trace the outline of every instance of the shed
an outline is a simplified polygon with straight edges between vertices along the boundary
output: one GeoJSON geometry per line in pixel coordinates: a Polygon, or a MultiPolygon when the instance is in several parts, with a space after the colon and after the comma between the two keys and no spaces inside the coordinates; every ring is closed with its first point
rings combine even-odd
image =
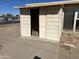
{"type": "Polygon", "coordinates": [[[72,27],[72,23],[72,19],[74,19],[74,17],[70,15],[73,15],[75,11],[79,10],[78,9],[79,3],[79,1],[59,1],[57,2],[53,2],[39,3],[27,4],[24,6],[19,6],[15,8],[20,8],[20,14],[21,28],[21,36],[33,37],[31,36],[33,36],[46,39],[47,40],[52,40],[59,41],[61,34],[63,30],[63,25],[64,27],[65,28],[70,27],[68,28],[72,27]],[[70,18],[71,20],[69,20],[70,18]]]}
{"type": "MultiPolygon", "coordinates": [[[[59,49],[59,43],[61,35],[64,30],[65,29],[67,28],[68,29],[72,28],[73,30],[74,31],[75,31],[74,28],[75,30],[76,25],[76,21],[75,20],[77,19],[79,7],[79,1],[56,1],[58,2],[53,2],[39,3],[27,4],[24,6],[18,6],[15,8],[20,8],[20,18],[21,32],[21,36],[24,37],[36,37],[41,38],[40,40],[52,41],[53,42],[57,44],[53,44],[52,42],[53,45],[51,46],[55,48],[51,50],[54,52],[52,56],[54,59],[58,59],[59,49]]],[[[39,51],[39,55],[43,55],[40,53],[39,51]]],[[[44,56],[47,57],[47,55],[44,56]]],[[[49,59],[50,59],[52,58],[47,58],[49,59]]],[[[46,59],[46,58],[42,58],[45,59],[46,59]]]]}

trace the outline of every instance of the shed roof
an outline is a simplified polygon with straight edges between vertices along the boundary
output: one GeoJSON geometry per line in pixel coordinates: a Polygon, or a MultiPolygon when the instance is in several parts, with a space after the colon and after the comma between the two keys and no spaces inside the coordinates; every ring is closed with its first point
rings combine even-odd
{"type": "Polygon", "coordinates": [[[26,4],[23,6],[17,6],[14,8],[28,8],[39,7],[52,6],[58,5],[62,5],[73,4],[79,4],[79,1],[57,1],[55,2],[50,2],[38,3],[26,4]]]}

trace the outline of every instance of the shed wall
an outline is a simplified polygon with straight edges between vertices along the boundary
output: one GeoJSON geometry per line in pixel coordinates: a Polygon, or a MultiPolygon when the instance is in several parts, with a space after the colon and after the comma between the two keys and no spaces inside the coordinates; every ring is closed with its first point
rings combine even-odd
{"type": "Polygon", "coordinates": [[[64,27],[62,28],[67,29],[73,29],[74,16],[75,12],[75,11],[79,11],[79,8],[77,7],[65,7],[64,10],[64,27]]]}
{"type": "Polygon", "coordinates": [[[30,25],[31,27],[30,16],[30,11],[26,9],[21,9],[20,21],[21,23],[20,22],[21,26],[21,36],[30,36],[31,34],[31,29],[30,25]]]}
{"type": "MultiPolygon", "coordinates": [[[[62,14],[61,6],[50,6],[52,7],[47,7],[39,8],[39,37],[42,38],[48,39],[55,40],[59,41],[60,33],[61,35],[62,25],[61,27],[62,22],[62,18],[61,14],[62,14]]],[[[31,23],[30,10],[28,9],[21,9],[21,13],[20,17],[21,21],[20,19],[21,23],[21,36],[31,36],[31,23]]]]}
{"type": "Polygon", "coordinates": [[[59,41],[60,37],[59,39],[61,32],[62,28],[61,23],[62,25],[62,18],[61,13],[62,15],[62,10],[60,6],[57,6],[53,7],[48,7],[47,10],[47,39],[51,39],[57,41],[59,41]]]}
{"type": "Polygon", "coordinates": [[[39,37],[41,38],[45,38],[46,40],[46,25],[47,21],[46,23],[47,19],[47,15],[46,17],[47,12],[46,8],[40,8],[39,11],[40,9],[39,14],[39,37]]]}

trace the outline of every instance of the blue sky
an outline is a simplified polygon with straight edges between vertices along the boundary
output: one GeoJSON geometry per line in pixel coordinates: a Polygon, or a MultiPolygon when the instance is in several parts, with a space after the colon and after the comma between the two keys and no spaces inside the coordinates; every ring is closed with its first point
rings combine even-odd
{"type": "Polygon", "coordinates": [[[20,14],[19,9],[15,9],[12,7],[16,6],[20,6],[25,4],[34,3],[45,2],[58,1],[62,1],[60,0],[0,0],[0,15],[8,13],[11,13],[15,15],[18,14],[20,14]]]}

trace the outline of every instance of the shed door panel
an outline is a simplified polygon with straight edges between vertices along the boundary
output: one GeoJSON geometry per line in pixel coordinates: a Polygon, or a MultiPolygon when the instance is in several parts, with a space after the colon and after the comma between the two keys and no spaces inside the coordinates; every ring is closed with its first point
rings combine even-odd
{"type": "Polygon", "coordinates": [[[59,23],[61,18],[60,18],[59,14],[60,8],[54,8],[48,7],[47,12],[47,39],[58,40],[60,39],[58,39],[59,31],[59,23]]]}
{"type": "Polygon", "coordinates": [[[21,36],[30,36],[31,31],[30,28],[30,14],[29,10],[22,9],[21,12],[20,18],[21,24],[21,36]]]}
{"type": "Polygon", "coordinates": [[[39,34],[41,38],[45,38],[46,40],[46,8],[40,8],[40,12],[38,13],[40,13],[39,18],[39,34]]]}

